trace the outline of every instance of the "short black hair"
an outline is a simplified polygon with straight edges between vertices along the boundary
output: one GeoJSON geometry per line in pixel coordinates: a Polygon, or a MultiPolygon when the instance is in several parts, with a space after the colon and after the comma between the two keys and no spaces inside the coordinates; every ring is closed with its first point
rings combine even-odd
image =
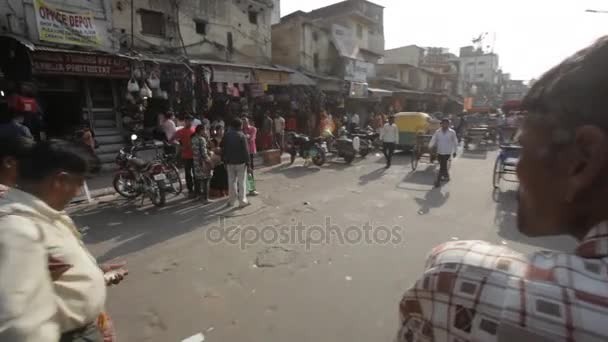
{"type": "Polygon", "coordinates": [[[99,165],[99,160],[83,145],[78,145],[67,141],[59,140],[50,140],[37,143],[30,151],[27,157],[20,160],[19,175],[23,180],[30,181],[39,181],[48,177],[57,172],[67,172],[84,176],[99,165]]]}
{"type": "Polygon", "coordinates": [[[522,109],[528,111],[529,115],[568,131],[585,124],[596,125],[608,132],[608,36],[604,36],[588,47],[578,52],[544,74],[532,87],[522,102],[522,109]]]}
{"type": "Polygon", "coordinates": [[[242,129],[243,124],[242,120],[238,118],[234,118],[231,122],[230,124],[232,128],[237,129],[242,129]]]}
{"type": "Polygon", "coordinates": [[[10,157],[18,159],[23,159],[29,156],[29,154],[34,146],[34,142],[31,138],[20,137],[14,136],[16,137],[0,137],[0,160],[5,158],[10,157]]]}

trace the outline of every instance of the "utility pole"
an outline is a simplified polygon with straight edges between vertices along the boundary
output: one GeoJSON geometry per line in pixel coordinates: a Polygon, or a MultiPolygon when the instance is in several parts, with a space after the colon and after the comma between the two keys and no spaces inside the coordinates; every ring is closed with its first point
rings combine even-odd
{"type": "Polygon", "coordinates": [[[134,43],[134,4],[135,0],[130,0],[130,8],[131,14],[130,12],[131,18],[131,42],[130,47],[131,51],[133,51],[134,43]]]}

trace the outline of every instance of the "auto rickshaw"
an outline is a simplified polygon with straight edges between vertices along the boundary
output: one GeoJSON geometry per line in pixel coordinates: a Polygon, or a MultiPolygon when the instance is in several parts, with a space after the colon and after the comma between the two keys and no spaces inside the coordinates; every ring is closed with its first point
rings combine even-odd
{"type": "Polygon", "coordinates": [[[416,136],[419,134],[433,134],[440,126],[440,121],[432,118],[432,116],[426,113],[418,112],[402,112],[394,115],[396,124],[399,130],[399,140],[398,149],[411,150],[416,143],[416,136]]]}

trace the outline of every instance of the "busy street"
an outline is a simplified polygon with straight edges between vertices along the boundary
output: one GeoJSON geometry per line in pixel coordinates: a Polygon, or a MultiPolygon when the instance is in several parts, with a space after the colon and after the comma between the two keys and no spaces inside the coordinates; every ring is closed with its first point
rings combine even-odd
{"type": "Polygon", "coordinates": [[[1,0],[0,5],[0,342],[344,342],[373,341],[414,342],[608,342],[608,139],[608,45],[607,6],[603,0],[559,2],[515,0],[492,3],[482,0],[423,2],[383,0],[1,0]]]}
{"type": "Polygon", "coordinates": [[[252,205],[240,210],[224,209],[225,201],[218,201],[205,206],[179,196],[159,210],[149,203],[129,202],[114,196],[101,198],[99,204],[73,207],[71,211],[76,222],[84,231],[84,241],[100,262],[126,261],[130,273],[120,285],[109,289],[108,308],[117,326],[118,336],[125,341],[179,341],[202,333],[207,341],[388,341],[395,337],[398,325],[398,306],[401,295],[420,276],[427,253],[437,244],[452,240],[480,239],[526,252],[540,249],[571,250],[575,241],[569,238],[529,239],[520,234],[516,227],[516,184],[502,183],[499,191],[493,191],[491,174],[497,154],[496,149],[465,151],[461,149],[451,168],[451,181],[440,188],[432,187],[438,167],[421,162],[416,172],[411,172],[410,154],[398,153],[390,169],[385,168],[383,156],[375,153],[348,166],[342,161],[331,161],[322,167],[303,167],[303,159],[259,171],[258,180],[259,197],[250,198],[252,205]],[[275,235],[284,226],[293,226],[299,222],[305,227],[300,238],[296,234],[284,241],[275,235]],[[242,227],[218,239],[218,227],[229,233],[231,227],[242,227]],[[371,225],[371,232],[365,240],[365,224],[371,225]],[[335,231],[327,230],[328,225],[338,226],[335,231]]]}

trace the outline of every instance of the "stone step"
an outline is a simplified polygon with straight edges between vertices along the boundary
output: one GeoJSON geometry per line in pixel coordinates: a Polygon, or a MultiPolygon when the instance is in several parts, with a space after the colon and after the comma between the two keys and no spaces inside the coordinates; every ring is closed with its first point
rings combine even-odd
{"type": "Polygon", "coordinates": [[[116,128],[116,121],[114,120],[95,120],[94,124],[96,130],[102,128],[116,128]]]}
{"type": "Polygon", "coordinates": [[[117,144],[100,144],[100,146],[96,149],[96,153],[101,154],[109,153],[113,153],[117,154],[120,149],[124,147],[125,146],[121,143],[117,144]]]}
{"type": "Polygon", "coordinates": [[[102,164],[110,163],[114,163],[117,153],[112,153],[109,152],[105,153],[98,153],[96,154],[102,164]]]}
{"type": "Polygon", "coordinates": [[[106,136],[96,136],[96,138],[97,142],[101,145],[114,144],[123,144],[124,142],[124,138],[120,135],[110,135],[106,136]]]}
{"type": "Polygon", "coordinates": [[[107,136],[117,135],[121,135],[121,133],[119,129],[115,128],[99,128],[101,129],[96,129],[95,132],[96,137],[107,136]]]}

